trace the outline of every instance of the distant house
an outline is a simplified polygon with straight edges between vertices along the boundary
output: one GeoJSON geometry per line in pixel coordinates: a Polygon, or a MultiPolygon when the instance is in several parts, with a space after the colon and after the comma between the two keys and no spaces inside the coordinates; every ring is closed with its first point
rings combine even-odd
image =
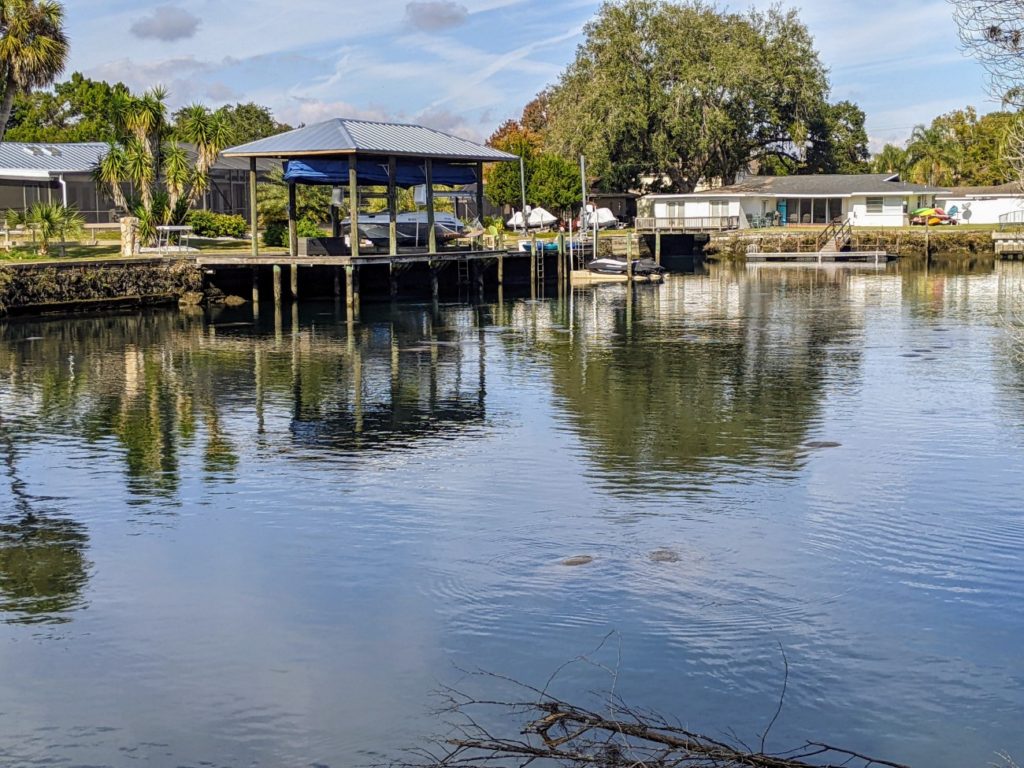
{"type": "MultiPolygon", "coordinates": [[[[38,201],[57,202],[75,206],[83,215],[89,224],[115,223],[123,211],[118,211],[106,187],[93,181],[93,172],[110,148],[106,143],[36,143],[0,142],[0,212],[11,210],[25,210],[38,201]]],[[[223,213],[248,214],[248,161],[221,157],[211,170],[210,185],[196,207],[223,213]]],[[[272,161],[258,161],[258,167],[265,174],[278,165],[272,161]]],[[[132,191],[128,184],[125,191],[130,195],[132,191]]]]}
{"type": "Polygon", "coordinates": [[[955,187],[937,196],[938,204],[948,212],[955,208],[954,216],[961,222],[976,224],[991,224],[1008,223],[1001,220],[1001,216],[1011,223],[1024,223],[1024,194],[1019,183],[1014,182],[997,186],[977,187],[955,187]]]}
{"type": "Polygon", "coordinates": [[[941,189],[901,182],[896,174],[772,176],[754,176],[729,186],[687,194],[658,194],[645,196],[640,203],[647,215],[638,219],[638,226],[644,229],[742,229],[770,220],[787,226],[822,225],[836,219],[848,220],[856,226],[904,226],[908,221],[908,211],[933,205],[941,189]]]}

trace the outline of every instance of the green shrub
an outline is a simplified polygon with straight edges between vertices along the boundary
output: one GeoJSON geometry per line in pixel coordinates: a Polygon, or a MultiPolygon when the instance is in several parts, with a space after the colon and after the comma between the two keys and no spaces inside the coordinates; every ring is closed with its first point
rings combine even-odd
{"type": "Polygon", "coordinates": [[[187,223],[192,226],[195,235],[203,237],[221,237],[240,238],[244,237],[248,229],[248,225],[243,216],[222,214],[204,210],[192,210],[187,217],[187,223]]]}
{"type": "MultiPolygon", "coordinates": [[[[264,232],[263,240],[265,245],[276,247],[284,247],[288,245],[288,221],[273,221],[268,224],[264,232]]],[[[297,231],[298,237],[323,237],[325,234],[318,223],[309,218],[302,218],[297,221],[297,231]]]]}

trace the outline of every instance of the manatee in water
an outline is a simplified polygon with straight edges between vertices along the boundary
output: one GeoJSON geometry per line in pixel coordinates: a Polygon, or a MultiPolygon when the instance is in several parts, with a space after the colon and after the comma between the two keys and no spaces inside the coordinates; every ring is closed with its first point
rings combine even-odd
{"type": "Polygon", "coordinates": [[[593,562],[593,557],[586,555],[578,555],[576,556],[570,557],[562,561],[561,564],[565,566],[581,566],[593,562]]]}
{"type": "Polygon", "coordinates": [[[842,443],[831,441],[812,441],[805,443],[805,447],[812,449],[819,449],[840,447],[842,443]]]}
{"type": "Polygon", "coordinates": [[[669,549],[662,548],[655,550],[650,553],[649,558],[652,562],[665,563],[674,563],[680,560],[678,553],[669,549]]]}

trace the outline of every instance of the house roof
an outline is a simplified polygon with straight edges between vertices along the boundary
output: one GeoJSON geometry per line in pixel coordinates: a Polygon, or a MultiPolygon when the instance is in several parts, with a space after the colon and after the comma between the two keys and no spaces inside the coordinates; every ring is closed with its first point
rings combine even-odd
{"type": "Polygon", "coordinates": [[[90,173],[107,153],[109,146],[105,143],[44,143],[0,142],[0,177],[44,180],[63,174],[90,173]]]}
{"type": "Polygon", "coordinates": [[[813,175],[779,176],[753,176],[733,185],[684,195],[654,195],[650,197],[698,197],[753,196],[783,197],[790,196],[845,197],[857,195],[922,194],[935,194],[945,190],[903,182],[894,174],[819,174],[813,175]]]}
{"type": "Polygon", "coordinates": [[[496,162],[518,160],[517,156],[419,125],[377,122],[340,118],[303,127],[225,150],[225,157],[298,157],[316,155],[336,155],[359,154],[408,156],[470,162],[496,162]]]}
{"type": "MultiPolygon", "coordinates": [[[[109,144],[100,142],[56,143],[0,142],[0,179],[32,180],[47,181],[60,175],[91,174],[109,151],[109,144]]],[[[214,170],[233,170],[248,171],[249,166],[246,160],[221,156],[213,166],[214,170]]],[[[266,172],[281,166],[273,160],[259,160],[256,165],[260,171],[266,172]]],[[[189,144],[182,144],[193,163],[198,155],[195,147],[189,144]]]]}
{"type": "Polygon", "coordinates": [[[948,197],[952,198],[969,197],[1017,197],[1024,196],[1024,190],[1019,182],[1012,182],[1001,185],[985,186],[975,186],[955,187],[948,190],[948,197]]]}

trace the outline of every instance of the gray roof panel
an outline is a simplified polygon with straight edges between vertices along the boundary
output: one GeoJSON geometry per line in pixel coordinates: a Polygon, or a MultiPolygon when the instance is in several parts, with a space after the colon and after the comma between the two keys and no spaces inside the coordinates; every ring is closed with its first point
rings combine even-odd
{"type": "Polygon", "coordinates": [[[0,141],[0,172],[10,175],[20,172],[36,174],[47,173],[51,175],[83,173],[90,173],[99,163],[108,151],[108,145],[104,143],[29,143],[0,141]]]}
{"type": "Polygon", "coordinates": [[[338,118],[300,128],[229,149],[224,152],[225,157],[298,157],[311,155],[346,154],[397,155],[419,157],[439,158],[458,161],[496,162],[518,160],[516,156],[423,126],[338,118]]]}

